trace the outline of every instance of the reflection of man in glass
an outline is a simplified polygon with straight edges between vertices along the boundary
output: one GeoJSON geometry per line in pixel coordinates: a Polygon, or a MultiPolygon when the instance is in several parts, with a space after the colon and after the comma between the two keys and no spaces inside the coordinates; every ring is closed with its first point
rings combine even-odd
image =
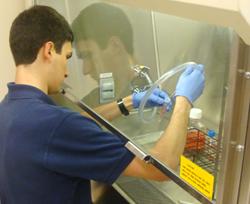
{"type": "MultiPolygon", "coordinates": [[[[133,30],[128,18],[120,8],[104,3],[94,3],[82,10],[73,22],[72,27],[74,33],[76,49],[78,57],[83,60],[83,74],[85,75],[89,74],[94,80],[99,81],[99,77],[100,73],[112,72],[115,83],[115,99],[126,96],[131,94],[131,90],[129,85],[134,74],[131,66],[135,64],[133,42],[133,30]]],[[[83,101],[89,105],[93,106],[97,106],[99,102],[99,87],[83,98],[83,101]]],[[[94,196],[93,200],[97,199],[104,189],[102,184],[92,183],[92,192],[94,196]]]]}
{"type": "MultiPolygon", "coordinates": [[[[86,76],[88,73],[94,80],[99,81],[99,73],[112,72],[115,83],[115,93],[116,99],[130,94],[129,81],[133,76],[133,72],[131,68],[131,65],[135,64],[133,44],[133,34],[132,27],[127,17],[121,9],[111,5],[102,3],[95,3],[82,10],[75,20],[73,21],[72,26],[75,37],[77,52],[79,58],[83,59],[83,72],[86,76]]],[[[91,104],[93,104],[93,98],[98,102],[99,94],[99,90],[97,89],[84,98],[84,102],[89,103],[91,97],[91,104]]]]}

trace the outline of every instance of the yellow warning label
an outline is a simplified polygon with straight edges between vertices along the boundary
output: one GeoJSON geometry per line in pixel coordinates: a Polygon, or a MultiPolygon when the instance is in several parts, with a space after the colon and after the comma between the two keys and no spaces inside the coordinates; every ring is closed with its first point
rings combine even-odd
{"type": "Polygon", "coordinates": [[[203,194],[210,199],[212,199],[214,186],[214,176],[191,161],[185,157],[183,156],[181,156],[180,171],[180,177],[183,179],[193,187],[199,191],[203,194]]]}

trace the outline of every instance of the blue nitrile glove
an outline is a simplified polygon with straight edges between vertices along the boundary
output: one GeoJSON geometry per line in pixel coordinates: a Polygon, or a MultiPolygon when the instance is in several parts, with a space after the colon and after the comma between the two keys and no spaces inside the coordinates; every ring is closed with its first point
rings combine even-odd
{"type": "Polygon", "coordinates": [[[200,64],[196,65],[188,65],[184,72],[181,75],[179,79],[176,87],[175,96],[183,96],[187,98],[191,104],[202,94],[204,87],[205,83],[204,70],[204,65],[200,64]]]}
{"type": "MultiPolygon", "coordinates": [[[[161,106],[165,105],[168,112],[169,111],[170,111],[172,107],[172,103],[167,94],[167,93],[158,88],[155,88],[152,93],[148,99],[146,105],[146,107],[150,107],[161,106]]],[[[138,108],[140,104],[142,99],[146,93],[146,91],[142,91],[144,92],[134,93],[133,92],[132,98],[133,106],[134,108],[138,108]]]]}

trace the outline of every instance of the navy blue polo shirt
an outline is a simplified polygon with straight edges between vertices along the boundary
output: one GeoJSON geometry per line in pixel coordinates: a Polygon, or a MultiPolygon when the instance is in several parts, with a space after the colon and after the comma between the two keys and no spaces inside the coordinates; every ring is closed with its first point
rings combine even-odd
{"type": "Polygon", "coordinates": [[[56,106],[48,96],[38,89],[31,86],[8,83],[9,92],[0,104],[0,196],[2,204],[86,204],[91,203],[90,184],[90,180],[94,180],[110,184],[118,177],[134,157],[124,146],[124,141],[111,133],[103,131],[94,121],[68,109],[56,106]]]}

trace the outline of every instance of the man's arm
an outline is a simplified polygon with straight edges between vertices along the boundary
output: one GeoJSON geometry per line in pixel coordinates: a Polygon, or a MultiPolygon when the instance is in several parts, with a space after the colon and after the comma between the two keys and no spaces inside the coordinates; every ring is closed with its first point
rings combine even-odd
{"type": "MultiPolygon", "coordinates": [[[[188,117],[191,105],[185,97],[179,96],[176,98],[176,102],[172,116],[169,124],[167,128],[162,135],[160,139],[156,144],[151,150],[151,154],[164,163],[170,167],[174,169],[178,166],[179,159],[183,151],[186,142],[186,138],[188,121],[188,117]]],[[[168,178],[163,174],[151,164],[147,164],[139,159],[135,158],[124,171],[123,175],[138,177],[149,179],[158,180],[165,180],[168,178]]]]}
{"type": "MultiPolygon", "coordinates": [[[[106,120],[111,121],[117,117],[121,115],[121,113],[116,101],[113,102],[99,106],[95,108],[94,107],[94,111],[106,119],[106,120]]],[[[131,95],[124,98],[123,99],[124,104],[128,111],[131,111],[133,107],[132,99],[132,95],[131,95]]],[[[90,116],[90,115],[85,112],[81,112],[81,114],[87,117],[89,117],[95,120],[95,119],[90,116]]]]}
{"type": "MultiPolygon", "coordinates": [[[[106,119],[110,121],[117,117],[121,115],[121,112],[118,106],[117,102],[111,102],[111,103],[99,106],[99,107],[93,109],[96,111],[96,112],[106,119]]],[[[158,88],[155,88],[152,93],[149,97],[147,101],[147,107],[161,106],[165,103],[167,96],[168,98],[167,93],[166,93],[158,88]]],[[[124,105],[128,111],[131,111],[132,108],[138,108],[140,104],[141,100],[142,100],[146,93],[146,91],[143,92],[135,93],[134,93],[131,95],[124,98],[123,98],[122,102],[123,100],[124,105]]],[[[82,113],[83,115],[85,114],[83,113],[82,113]]]]}
{"type": "MultiPolygon", "coordinates": [[[[116,101],[115,101],[108,104],[102,105],[94,109],[98,114],[102,116],[106,119],[110,121],[117,117],[121,115],[121,113],[116,101]]],[[[131,111],[133,107],[132,99],[132,95],[131,95],[124,98],[123,99],[124,104],[128,111],[131,111]]]]}

